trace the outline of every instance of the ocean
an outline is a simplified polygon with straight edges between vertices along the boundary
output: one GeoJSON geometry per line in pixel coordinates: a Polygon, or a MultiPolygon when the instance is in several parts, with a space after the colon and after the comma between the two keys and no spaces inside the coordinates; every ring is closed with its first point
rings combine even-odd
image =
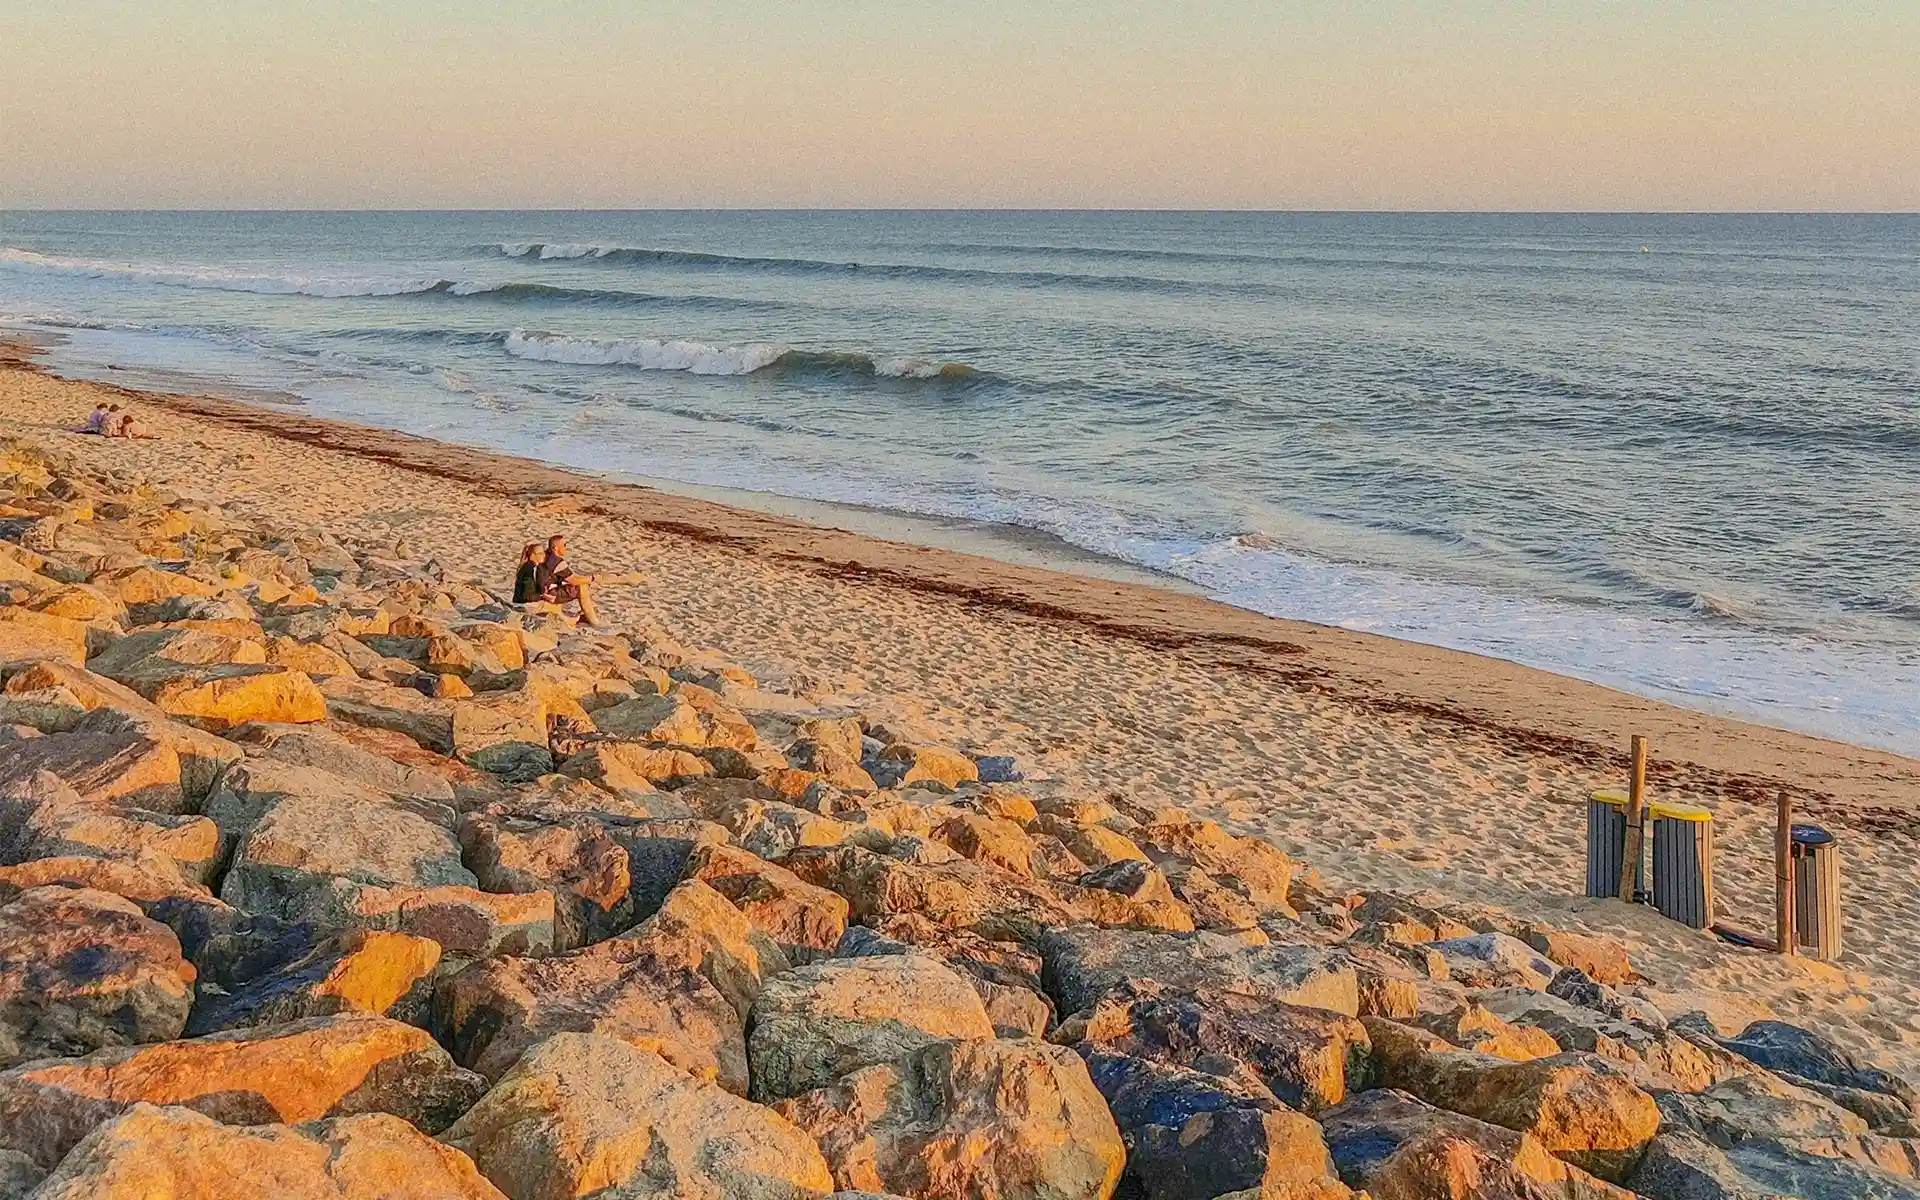
{"type": "Polygon", "coordinates": [[[253,400],[604,472],[936,517],[1051,538],[1168,576],[1247,609],[1476,651],[1693,707],[1920,755],[1920,216],[1461,215],[1015,212],[51,213],[0,212],[0,325],[58,335],[46,361],[59,373],[253,400]]]}

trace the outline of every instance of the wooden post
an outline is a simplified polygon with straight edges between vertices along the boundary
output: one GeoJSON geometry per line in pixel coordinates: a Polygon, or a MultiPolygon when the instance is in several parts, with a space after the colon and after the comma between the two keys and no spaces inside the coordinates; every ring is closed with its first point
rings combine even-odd
{"type": "Polygon", "coordinates": [[[1775,843],[1776,917],[1777,953],[1790,956],[1797,954],[1797,933],[1795,926],[1794,866],[1792,859],[1792,802],[1787,792],[1783,790],[1777,794],[1777,817],[1775,843]]]}
{"type": "Polygon", "coordinates": [[[1625,843],[1622,861],[1619,895],[1622,900],[1631,903],[1637,899],[1636,887],[1640,874],[1640,867],[1644,853],[1645,791],[1648,751],[1646,737],[1634,734],[1631,739],[1631,769],[1626,817],[1625,843]]]}

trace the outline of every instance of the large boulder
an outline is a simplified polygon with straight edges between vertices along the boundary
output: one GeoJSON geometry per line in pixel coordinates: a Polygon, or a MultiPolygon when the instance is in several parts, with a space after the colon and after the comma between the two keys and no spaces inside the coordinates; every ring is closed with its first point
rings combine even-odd
{"type": "Polygon", "coordinates": [[[1774,1200],[1783,1196],[1803,1200],[1920,1200],[1920,1181],[1862,1163],[1798,1150],[1766,1137],[1756,1137],[1722,1146],[1685,1127],[1665,1128],[1651,1145],[1630,1182],[1634,1194],[1656,1200],[1774,1200]]]}
{"type": "Polygon", "coordinates": [[[385,1015],[411,1021],[424,1016],[435,970],[442,958],[442,947],[431,939],[395,932],[349,930],[328,938],[301,955],[246,980],[230,991],[214,992],[204,987],[190,1018],[188,1032],[195,1035],[240,1027],[276,1024],[311,1017],[350,1013],[385,1015]]]}
{"type": "Polygon", "coordinates": [[[1574,1053],[1518,1062],[1452,1047],[1435,1035],[1379,1019],[1367,1019],[1376,1069],[1383,1085],[1400,1089],[1440,1107],[1532,1135],[1548,1151],[1600,1177],[1618,1181],[1629,1175],[1662,1123],[1659,1105],[1620,1072],[1594,1056],[1574,1053]]]}
{"type": "Polygon", "coordinates": [[[846,899],[827,889],[809,884],[790,871],[741,848],[711,843],[698,846],[689,857],[686,878],[702,880],[734,904],[757,930],[771,938],[791,962],[802,963],[832,954],[846,931],[849,908],[846,899]]]}
{"type": "Polygon", "coordinates": [[[0,867],[0,902],[29,889],[53,884],[72,889],[93,889],[131,900],[143,913],[173,930],[190,960],[194,948],[207,938],[227,929],[240,917],[237,911],[215,898],[209,890],[182,877],[172,863],[136,863],[72,855],[61,855],[0,867]]]}
{"type": "Polygon", "coordinates": [[[177,935],[121,896],[84,888],[42,886],[29,888],[0,905],[0,1068],[32,1059],[85,1054],[101,1048],[163,1041],[181,1036],[194,993],[195,970],[183,957],[177,935]]]}
{"type": "Polygon", "coordinates": [[[319,683],[330,717],[351,726],[400,733],[427,751],[450,756],[454,753],[453,702],[428,697],[409,686],[397,686],[390,680],[352,679],[331,675],[319,683]]]}
{"type": "Polygon", "coordinates": [[[141,630],[124,637],[88,661],[88,670],[120,683],[151,700],[166,683],[193,673],[199,667],[266,663],[264,634],[254,625],[242,635],[239,631],[220,633],[194,628],[160,628],[141,630]]]}
{"type": "Polygon", "coordinates": [[[743,1013],[701,969],[704,958],[689,938],[628,935],[546,958],[503,958],[477,962],[442,984],[436,1003],[457,1059],[492,1079],[499,1079],[536,1043],[561,1032],[594,1033],[658,1053],[680,1069],[741,1095],[749,1087],[743,1013]]]}
{"type": "Polygon", "coordinates": [[[371,1112],[389,1112],[433,1133],[469,1107],[484,1089],[484,1080],[457,1067],[425,1031],[381,1017],[355,1015],[321,1018],[182,1041],[99,1051],[85,1057],[37,1061],[0,1072],[0,1147],[24,1152],[51,1168],[87,1133],[140,1102],[188,1107],[229,1125],[293,1123],[371,1112]]]}
{"type": "Polygon", "coordinates": [[[383,1114],[365,1114],[291,1128],[281,1125],[234,1128],[184,1108],[139,1104],[87,1135],[34,1194],[37,1200],[153,1200],[160,1197],[204,1197],[236,1200],[505,1200],[463,1154],[435,1142],[401,1119],[383,1114]]]}
{"type": "Polygon", "coordinates": [[[584,1033],[560,1033],[530,1050],[473,1109],[446,1131],[442,1140],[470,1155],[481,1171],[514,1200],[567,1200],[586,1196],[657,1197],[706,1196],[761,1200],[810,1200],[832,1190],[833,1178],[813,1139],[777,1114],[688,1075],[653,1052],[617,1040],[584,1033]]]}
{"type": "Polygon", "coordinates": [[[1469,988],[1494,988],[1515,987],[1543,990],[1558,971],[1556,964],[1519,939],[1505,933],[1495,931],[1427,943],[1427,949],[1445,960],[1451,979],[1469,988]]]}
{"type": "Polygon", "coordinates": [[[585,817],[557,822],[521,818],[508,813],[485,812],[462,817],[458,835],[468,863],[483,888],[497,892],[519,893],[548,892],[556,899],[556,949],[569,950],[593,944],[633,926],[635,918],[629,855],[602,822],[585,817]]]}
{"type": "Polygon", "coordinates": [[[895,1062],[864,1068],[823,1089],[777,1104],[774,1109],[817,1139],[840,1188],[921,1198],[965,1196],[989,1200],[1108,1200],[1120,1178],[1126,1149],[1104,1099],[1076,1053],[1044,1042],[1022,1039],[933,1042],[895,1062]]]}
{"type": "Polygon", "coordinates": [[[1142,825],[1130,831],[1130,839],[1156,864],[1170,869],[1197,868],[1243,897],[1262,915],[1294,916],[1288,896],[1295,866],[1288,856],[1259,838],[1236,837],[1209,820],[1165,820],[1142,825]]]}
{"type": "Polygon", "coordinates": [[[862,1067],[889,1062],[932,1042],[948,1039],[992,1038],[996,1030],[978,994],[965,977],[924,954],[832,959],[803,967],[766,982],[751,1011],[748,1040],[753,1099],[764,1101],[785,1098],[818,1088],[862,1067]]]}
{"type": "Polygon", "coordinates": [[[1286,1103],[1311,1114],[1341,1102],[1350,1090],[1363,1090],[1369,1084],[1369,1042],[1366,1028],[1352,1016],[1209,988],[1177,990],[1145,981],[1126,984],[1109,992],[1083,1016],[1082,1039],[1098,1049],[1185,1067],[1199,1067],[1225,1060],[1236,1061],[1286,1103]]]}
{"type": "Polygon", "coordinates": [[[0,668],[42,660],[48,660],[76,665],[85,663],[88,649],[88,626],[80,621],[35,611],[16,605],[0,606],[0,668]]]}
{"type": "Polygon", "coordinates": [[[301,672],[264,664],[199,667],[173,678],[155,689],[150,699],[163,712],[176,719],[216,733],[252,722],[304,723],[324,720],[328,713],[325,698],[309,677],[301,672]]]}
{"type": "Polygon", "coordinates": [[[184,812],[189,798],[183,790],[181,757],[172,745],[147,730],[127,729],[100,733],[67,732],[31,739],[11,747],[0,760],[0,786],[27,780],[42,769],[59,777],[84,799],[100,804],[166,813],[184,812]]]}
{"type": "MultiPolygon", "coordinates": [[[[1652,1030],[1540,991],[1517,987],[1475,991],[1473,1007],[1521,1030],[1545,1033],[1563,1050],[1591,1053],[1624,1067],[1643,1087],[1697,1092],[1740,1072],[1741,1060],[1711,1043],[1689,1038],[1674,1030],[1652,1030]]],[[[1433,1030],[1464,1046],[1474,1041],[1470,1036],[1458,1037],[1441,1025],[1433,1030]]],[[[1473,1047],[1497,1054],[1495,1047],[1478,1045],[1473,1047]]],[[[1465,1014],[1469,1024],[1476,1024],[1470,1014],[1465,1014]]]]}
{"type": "Polygon", "coordinates": [[[87,802],[55,775],[42,771],[25,780],[0,785],[0,863],[16,864],[48,857],[79,856],[128,862],[158,875],[173,875],[187,882],[205,882],[213,871],[219,851],[219,831],[213,822],[203,817],[177,816],[111,807],[87,802]]]}
{"type": "Polygon", "coordinates": [[[208,807],[226,832],[240,832],[220,894],[224,900],[243,910],[343,925],[352,923],[358,894],[367,888],[410,889],[476,885],[477,881],[462,863],[459,844],[451,828],[451,814],[442,809],[401,802],[308,768],[280,768],[266,787],[253,775],[244,790],[228,789],[208,807]]]}
{"type": "Polygon", "coordinates": [[[1381,1089],[1358,1094],[1321,1116],[1322,1132],[1343,1182],[1387,1200],[1631,1200],[1632,1193],[1596,1178],[1556,1158],[1529,1135],[1436,1108],[1403,1092],[1381,1089]]]}
{"type": "Polygon", "coordinates": [[[241,748],[214,734],[170,720],[158,707],[124,686],[73,664],[41,660],[15,672],[7,680],[4,691],[10,695],[61,693],[77,702],[84,713],[75,720],[62,706],[53,723],[38,726],[45,732],[80,732],[109,734],[135,731],[171,746],[181,760],[181,790],[188,800],[199,801],[227,766],[243,757],[241,748]]]}
{"type": "Polygon", "coordinates": [[[1719,1041],[1722,1046],[1770,1071],[1819,1084],[1879,1094],[1897,1099],[1909,1111],[1920,1112],[1920,1093],[1909,1082],[1884,1070],[1863,1065],[1854,1056],[1832,1040],[1816,1032],[1779,1021],[1765,1020],[1752,1023],[1736,1037],[1719,1041]]]}
{"type": "Polygon", "coordinates": [[[1127,1143],[1127,1179],[1143,1200],[1207,1200],[1243,1192],[1268,1200],[1344,1200],[1353,1194],[1338,1178],[1316,1122],[1288,1108],[1257,1082],[1111,1052],[1083,1042],[1080,1048],[1093,1081],[1107,1101],[1127,1143]]]}
{"type": "Polygon", "coordinates": [[[292,725],[267,723],[246,725],[231,732],[232,740],[248,748],[248,752],[283,763],[325,770],[336,776],[397,797],[413,797],[450,805],[456,800],[453,786],[444,776],[365,749],[338,733],[321,725],[292,725]]]}
{"type": "Polygon", "coordinates": [[[1039,939],[1038,948],[1045,962],[1044,982],[1062,1013],[1078,1012],[1127,980],[1151,980],[1176,988],[1206,987],[1354,1016],[1358,1009],[1358,985],[1352,966],[1336,953],[1314,947],[1294,945],[1254,945],[1234,937],[1207,932],[1167,933],[1085,927],[1073,927],[1051,931],[1039,939]]]}

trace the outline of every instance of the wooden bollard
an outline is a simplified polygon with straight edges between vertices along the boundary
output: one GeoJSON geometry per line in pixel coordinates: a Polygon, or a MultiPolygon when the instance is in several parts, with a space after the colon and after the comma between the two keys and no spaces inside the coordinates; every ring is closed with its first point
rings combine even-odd
{"type": "Polygon", "coordinates": [[[1790,956],[1797,954],[1797,932],[1795,926],[1795,870],[1792,857],[1792,802],[1787,792],[1783,790],[1777,794],[1777,815],[1775,845],[1776,913],[1777,953],[1790,956]]]}
{"type": "Polygon", "coordinates": [[[1647,739],[1640,734],[1631,737],[1631,768],[1628,799],[1625,816],[1626,822],[1624,852],[1622,858],[1619,897],[1629,903],[1637,901],[1636,885],[1644,853],[1645,807],[1645,790],[1648,754],[1647,739]]]}

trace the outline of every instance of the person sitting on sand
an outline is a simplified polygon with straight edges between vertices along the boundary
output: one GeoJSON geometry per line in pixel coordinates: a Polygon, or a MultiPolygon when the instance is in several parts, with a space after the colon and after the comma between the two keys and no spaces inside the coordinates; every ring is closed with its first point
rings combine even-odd
{"type": "Polygon", "coordinates": [[[525,604],[540,599],[539,571],[545,560],[545,550],[539,542],[530,542],[524,546],[515,578],[513,593],[513,604],[525,604]]]}
{"type": "Polygon", "coordinates": [[[536,584],[542,598],[558,604],[574,601],[579,603],[582,621],[591,626],[600,626],[600,622],[591,593],[592,578],[573,571],[566,559],[566,539],[564,534],[555,534],[548,540],[545,557],[536,570],[536,584]]]}
{"type": "Polygon", "coordinates": [[[110,412],[109,405],[104,401],[97,404],[95,408],[89,415],[83,427],[80,432],[102,436],[106,436],[110,412]]]}

